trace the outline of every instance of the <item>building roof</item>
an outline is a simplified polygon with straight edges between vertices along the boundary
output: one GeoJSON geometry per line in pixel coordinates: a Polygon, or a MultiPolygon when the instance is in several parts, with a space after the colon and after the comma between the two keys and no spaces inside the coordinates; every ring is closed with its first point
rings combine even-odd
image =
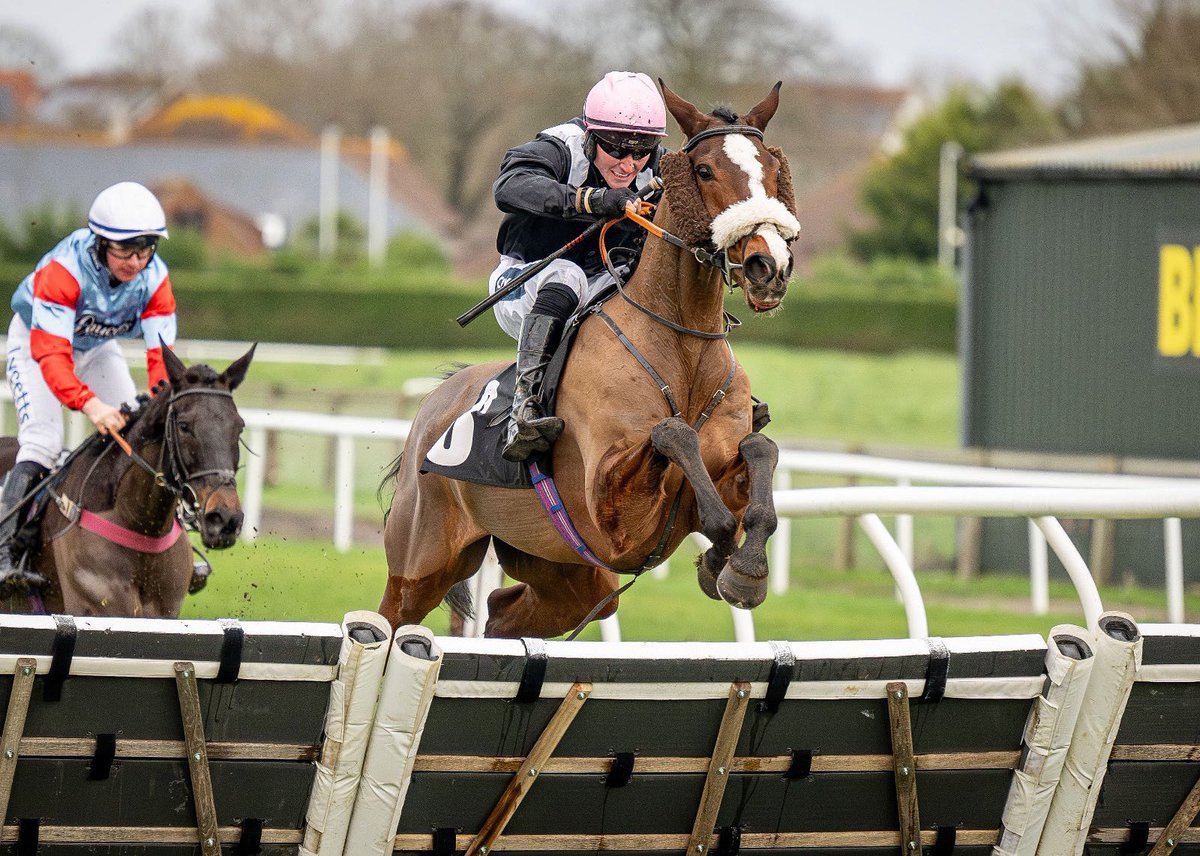
{"type": "MultiPolygon", "coordinates": [[[[175,178],[187,179],[215,203],[258,220],[265,217],[280,217],[290,231],[319,213],[320,151],[279,145],[239,145],[172,142],[130,144],[118,146],[74,145],[65,143],[0,141],[0,217],[11,222],[26,212],[50,204],[58,207],[71,206],[82,213],[101,189],[119,180],[133,180],[148,185],[175,178]]],[[[365,224],[368,210],[368,183],[365,175],[343,159],[338,171],[339,207],[365,224]]],[[[394,200],[388,205],[388,234],[406,229],[433,232],[425,220],[394,200]]]]}
{"type": "Polygon", "coordinates": [[[978,156],[972,159],[972,173],[977,177],[1121,177],[1131,175],[1200,175],[1200,124],[1185,125],[1121,135],[1100,137],[1052,145],[1008,150],[978,156]]]}

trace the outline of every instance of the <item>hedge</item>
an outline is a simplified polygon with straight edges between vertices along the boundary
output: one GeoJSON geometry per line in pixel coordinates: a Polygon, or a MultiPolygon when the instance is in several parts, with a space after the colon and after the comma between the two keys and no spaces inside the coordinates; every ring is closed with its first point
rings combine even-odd
{"type": "MultiPolygon", "coordinates": [[[[482,281],[476,291],[466,291],[461,284],[439,290],[382,290],[347,287],[353,277],[339,277],[324,289],[286,289],[271,281],[256,285],[251,276],[215,278],[209,272],[173,271],[172,276],[180,313],[180,334],[193,338],[378,346],[401,349],[509,346],[512,342],[486,314],[463,329],[452,320],[485,294],[482,281]]],[[[943,291],[896,289],[856,290],[853,295],[796,284],[775,316],[752,316],[738,291],[729,297],[728,308],[745,322],[733,335],[733,341],[751,341],[806,348],[823,348],[882,353],[914,349],[950,352],[955,350],[956,310],[953,296],[943,291]]],[[[14,287],[27,270],[3,264],[0,276],[14,287]]]]}

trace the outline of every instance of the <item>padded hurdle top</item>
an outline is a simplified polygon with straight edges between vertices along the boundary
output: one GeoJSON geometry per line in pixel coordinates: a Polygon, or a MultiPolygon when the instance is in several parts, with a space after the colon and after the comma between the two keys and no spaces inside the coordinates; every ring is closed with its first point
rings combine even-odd
{"type": "Polygon", "coordinates": [[[7,711],[0,765],[1,841],[18,843],[15,852],[70,854],[136,853],[145,856],[198,852],[197,768],[202,766],[209,805],[215,800],[215,847],[250,839],[296,851],[320,746],[331,683],[337,674],[342,632],[335,624],[0,616],[0,713],[7,711]]]}
{"type": "Polygon", "coordinates": [[[694,840],[717,851],[718,839],[695,834],[699,811],[718,785],[724,794],[711,808],[716,831],[748,851],[769,846],[775,852],[853,848],[857,854],[898,852],[901,824],[897,799],[897,722],[888,692],[900,686],[919,800],[922,845],[932,844],[939,828],[956,831],[958,847],[982,853],[996,841],[1013,769],[1019,764],[1024,723],[1044,681],[1046,643],[1036,635],[960,639],[782,643],[580,643],[438,638],[443,656],[395,833],[399,853],[425,853],[467,848],[511,794],[517,773],[533,779],[493,845],[509,853],[604,849],[632,853],[682,852],[694,840]],[[550,732],[555,732],[552,753],[534,773],[526,768],[550,732]],[[921,700],[928,678],[939,684],[940,700],[921,700]],[[566,705],[574,705],[564,728],[560,722],[566,705]]]}

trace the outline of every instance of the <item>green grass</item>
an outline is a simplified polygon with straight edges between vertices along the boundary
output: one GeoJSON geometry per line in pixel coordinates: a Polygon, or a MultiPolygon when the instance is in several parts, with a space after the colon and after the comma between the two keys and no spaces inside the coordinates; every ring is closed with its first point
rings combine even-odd
{"type": "MultiPolygon", "coordinates": [[[[338,622],[348,610],[377,608],[387,573],[382,549],[356,549],[346,554],[335,553],[330,545],[303,541],[266,538],[210,555],[215,570],[205,591],[186,600],[183,617],[301,620],[338,622]]],[[[816,567],[795,568],[789,592],[771,596],[753,613],[757,638],[800,640],[905,637],[908,631],[903,609],[894,597],[891,577],[874,568],[843,572],[816,567]]],[[[1068,582],[1051,581],[1052,614],[1041,616],[1030,615],[1028,577],[995,575],[965,582],[942,570],[918,574],[932,635],[957,636],[1047,632],[1058,623],[1082,624],[1082,611],[1068,582]]],[[[645,575],[622,597],[619,615],[624,640],[733,640],[732,618],[728,606],[708,600],[698,589],[692,568],[692,551],[686,546],[671,560],[671,571],[664,581],[645,575]]],[[[1165,599],[1162,592],[1136,587],[1109,587],[1100,592],[1107,608],[1127,611],[1140,621],[1164,621],[1165,599]]],[[[425,623],[439,634],[447,631],[448,617],[444,607],[431,614],[425,623]]],[[[1185,604],[1188,614],[1200,612],[1200,594],[1189,593],[1185,604]]],[[[592,624],[579,638],[599,639],[599,628],[592,624]]]]}

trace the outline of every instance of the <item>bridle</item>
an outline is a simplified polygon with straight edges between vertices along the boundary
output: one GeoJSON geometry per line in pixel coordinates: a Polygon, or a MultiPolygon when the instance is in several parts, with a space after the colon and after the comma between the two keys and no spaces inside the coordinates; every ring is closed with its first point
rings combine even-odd
{"type": "MultiPolygon", "coordinates": [[[[157,466],[151,464],[140,454],[122,441],[108,445],[94,460],[82,482],[79,491],[81,495],[108,451],[118,445],[125,447],[127,454],[134,463],[153,476],[155,485],[170,492],[179,503],[183,520],[192,528],[196,527],[201,511],[198,507],[199,500],[192,483],[197,479],[209,476],[217,476],[221,478],[220,486],[236,484],[236,473],[233,469],[215,468],[190,472],[183,459],[179,437],[178,418],[175,406],[179,399],[192,395],[213,395],[233,400],[231,391],[219,389],[199,387],[180,390],[172,393],[168,401],[164,427],[164,434],[157,466]]],[[[48,491],[68,519],[74,522],[81,506],[54,491],[52,486],[47,486],[48,491]]],[[[58,471],[66,474],[66,464],[86,446],[80,446],[58,471]]],[[[98,434],[94,438],[102,437],[98,434]]]]}
{"type": "MultiPolygon", "coordinates": [[[[694,247],[678,236],[656,225],[645,216],[654,206],[643,201],[644,210],[636,213],[628,209],[624,217],[631,220],[651,234],[692,255],[699,264],[715,268],[720,272],[725,287],[731,292],[737,287],[734,281],[734,272],[744,268],[744,263],[731,261],[729,251],[736,246],[743,247],[742,257],[745,257],[744,245],[759,233],[764,224],[759,225],[726,247],[720,247],[711,241],[694,247]]],[[[622,278],[610,259],[604,243],[605,233],[619,218],[608,222],[600,233],[601,256],[606,268],[615,281],[618,292],[624,300],[659,323],[679,333],[705,339],[725,339],[730,331],[740,325],[740,321],[728,312],[724,312],[725,328],[719,332],[704,331],[684,326],[653,311],[627,294],[622,278]]],[[[763,132],[755,127],[741,123],[711,127],[698,132],[688,139],[681,151],[688,154],[699,142],[709,138],[734,134],[749,136],[764,140],[763,132]]]]}

